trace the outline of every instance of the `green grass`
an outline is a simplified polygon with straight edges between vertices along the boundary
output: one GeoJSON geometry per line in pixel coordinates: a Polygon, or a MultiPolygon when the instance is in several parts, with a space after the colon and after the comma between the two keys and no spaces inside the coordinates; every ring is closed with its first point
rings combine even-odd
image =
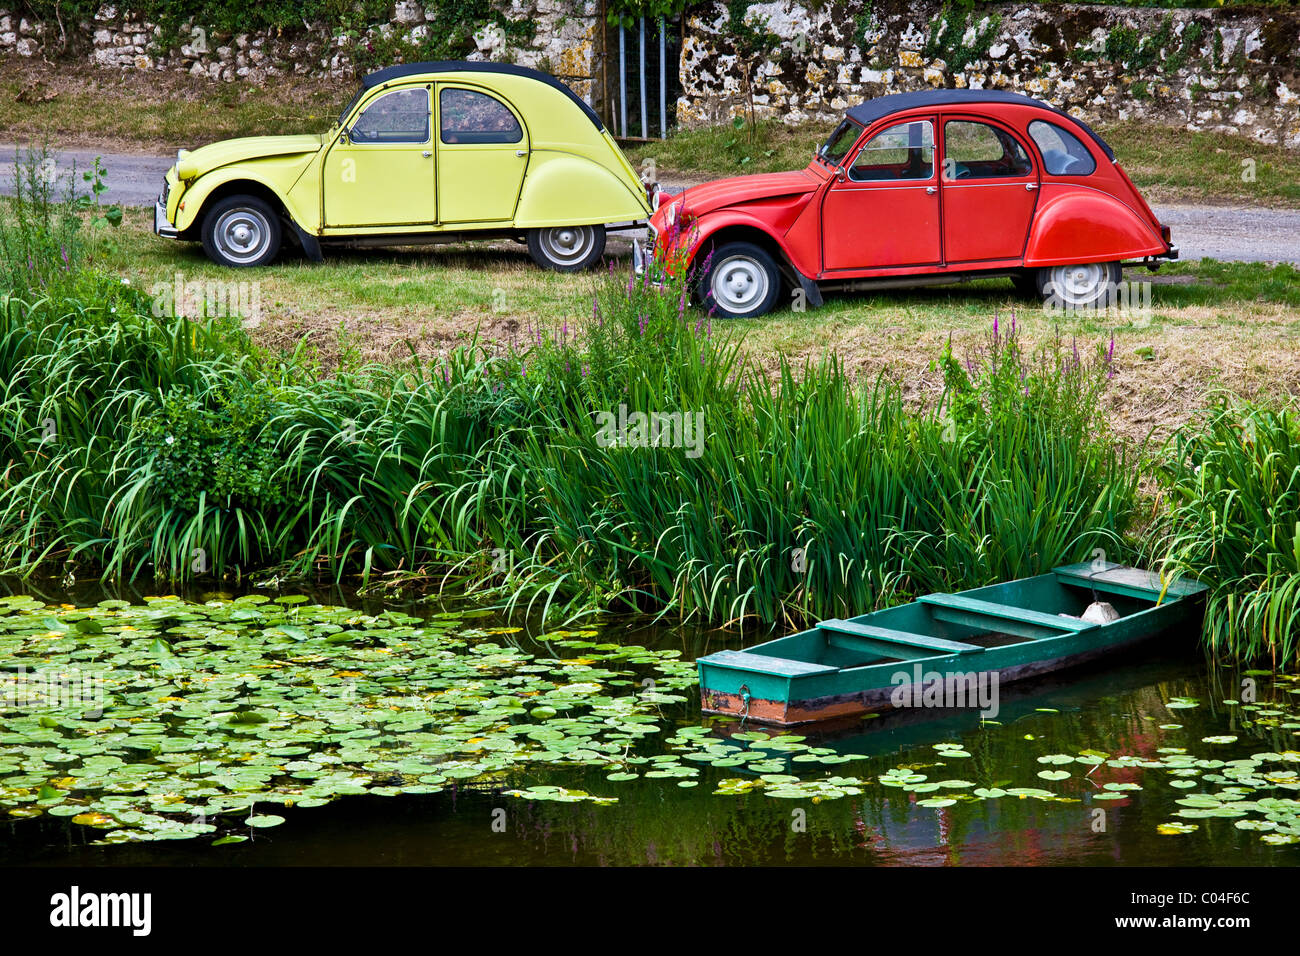
{"type": "MultiPolygon", "coordinates": [[[[1117,389],[1108,407],[1112,421],[1127,436],[1140,440],[1153,428],[1165,436],[1200,406],[1211,388],[1222,387],[1247,395],[1300,389],[1300,357],[1290,343],[1300,334],[1300,278],[1293,267],[1207,262],[1174,263],[1153,276],[1140,269],[1128,272],[1130,281],[1154,280],[1150,314],[1058,316],[1017,295],[1008,280],[987,280],[955,286],[827,296],[825,306],[800,313],[784,307],[764,318],[728,324],[743,337],[745,354],[775,376],[781,354],[797,366],[836,351],[848,376],[873,378],[883,370],[900,383],[911,400],[942,387],[929,365],[950,334],[960,347],[978,341],[996,314],[1017,313],[1026,342],[1046,342],[1055,332],[1087,340],[1117,336],[1117,389]],[[1137,353],[1150,349],[1150,361],[1137,353]]],[[[122,229],[108,233],[113,242],[97,262],[142,290],[176,281],[258,281],[261,285],[262,322],[251,334],[263,348],[291,350],[303,342],[326,368],[348,363],[401,361],[414,349],[426,361],[437,360],[457,345],[476,340],[494,352],[522,343],[529,320],[557,326],[588,314],[597,275],[566,276],[535,269],[523,248],[513,243],[429,247],[407,250],[331,251],[319,266],[289,255],[270,268],[236,274],[211,263],[196,244],[179,244],[152,236],[147,212],[129,209],[122,229]]]]}
{"type": "Polygon", "coordinates": [[[67,146],[93,145],[114,151],[141,149],[165,154],[222,139],[244,136],[324,131],[354,93],[352,83],[281,77],[268,82],[266,88],[196,79],[187,75],[140,71],[70,68],[10,58],[0,58],[0,127],[4,140],[67,146]]]}
{"type": "Polygon", "coordinates": [[[1151,534],[1150,553],[1171,572],[1192,574],[1209,584],[1203,638],[1212,651],[1242,659],[1267,658],[1279,667],[1293,664],[1300,650],[1300,422],[1294,407],[1251,404],[1221,398],[1208,412],[1176,434],[1164,458],[1162,485],[1167,508],[1151,534]]]}
{"type": "MultiPolygon", "coordinates": [[[[1216,652],[1294,654],[1292,568],[1287,564],[1295,439],[1291,420],[1258,419],[1257,455],[1216,460],[1234,427],[1228,415],[1201,438],[1199,419],[1178,434],[1165,476],[1171,497],[1192,505],[1166,513],[1139,498],[1139,482],[1156,464],[1124,438],[1117,398],[1142,411],[1149,395],[1132,386],[1154,367],[1153,389],[1186,388],[1188,356],[1219,366],[1254,358],[1274,393],[1283,383],[1267,347],[1294,357],[1293,270],[1182,263],[1172,272],[1204,288],[1194,304],[1166,304],[1113,330],[1114,317],[1073,317],[1065,329],[1036,309],[1007,309],[1010,288],[990,281],[960,291],[833,299],[826,309],[748,323],[715,323],[688,303],[681,286],[656,289],[616,272],[580,283],[525,267],[504,250],[485,257],[453,252],[344,257],[316,267],[290,261],[261,273],[220,272],[182,251],[183,279],[266,280],[266,309],[315,310],[326,295],[389,325],[408,308],[433,314],[479,296],[488,312],[428,357],[361,361],[358,322],[348,322],[331,362],[273,311],[250,339],[239,319],[157,315],[149,284],[174,280],[176,247],[145,236],[133,215],[116,231],[83,212],[67,264],[9,273],[13,294],[0,301],[0,569],[28,572],[55,567],[113,578],[345,578],[465,590],[506,607],[565,617],[610,607],[712,623],[792,627],[816,618],[854,614],[933,590],[955,590],[1037,573],[1100,548],[1119,558],[1139,543],[1137,522],[1152,524],[1145,548],[1156,560],[1211,581],[1222,601],[1210,631],[1216,652]],[[701,417],[703,442],[678,446],[603,441],[600,416],[620,409],[701,417]],[[1188,324],[1201,318],[1216,342],[1253,343],[1259,354],[1205,351],[1188,324]],[[515,325],[511,340],[479,341],[484,316],[515,325]],[[1125,357],[1133,341],[1154,341],[1152,362],[1125,357]],[[1267,546],[1249,536],[1272,520],[1267,546]],[[886,364],[851,368],[863,356],[886,364]]],[[[40,194],[0,215],[0,245],[52,249],[69,211],[40,194]]]]}
{"type": "Polygon", "coordinates": [[[915,591],[960,587],[1036,571],[1099,546],[1117,549],[1137,480],[1084,388],[1050,355],[1033,364],[1005,335],[967,371],[945,357],[949,402],[914,410],[888,381],[854,382],[832,360],[768,376],[745,361],[736,338],[686,306],[679,292],[630,285],[618,274],[603,280],[582,324],[529,328],[524,347],[497,355],[461,346],[440,363],[371,366],[322,378],[299,352],[273,359],[250,346],[237,323],[151,317],[141,296],[132,311],[64,300],[5,301],[0,318],[0,556],[11,571],[63,564],[115,578],[237,576],[273,567],[286,575],[444,577],[507,603],[578,611],[613,605],[717,623],[798,621],[889,603],[915,591]],[[592,418],[619,407],[702,417],[699,450],[605,443],[592,418]],[[806,570],[791,561],[796,548],[806,555],[806,570]]]}

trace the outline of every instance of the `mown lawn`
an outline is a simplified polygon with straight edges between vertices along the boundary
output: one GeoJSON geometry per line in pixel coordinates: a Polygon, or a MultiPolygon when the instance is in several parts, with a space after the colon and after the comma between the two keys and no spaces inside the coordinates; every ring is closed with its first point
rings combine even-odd
{"type": "MultiPolygon", "coordinates": [[[[917,398],[939,388],[939,377],[929,366],[950,336],[959,349],[977,347],[997,319],[1004,330],[1013,317],[1029,341],[1043,341],[1057,330],[1086,349],[1108,344],[1113,333],[1118,370],[1109,397],[1118,427],[1127,435],[1165,434],[1203,404],[1213,388],[1227,388],[1245,395],[1300,395],[1300,270],[1284,265],[1203,262],[1170,264],[1154,275],[1133,269],[1129,281],[1152,281],[1150,313],[1067,316],[1045,313],[1038,303],[1018,297],[1007,280],[987,280],[954,287],[828,295],[825,307],[800,313],[785,308],[764,319],[713,323],[719,334],[740,335],[752,358],[772,368],[778,355],[815,360],[833,349],[855,375],[892,374],[917,398]]],[[[262,315],[253,337],[268,347],[290,349],[305,341],[327,370],[342,362],[403,360],[413,351],[428,358],[474,340],[493,348],[526,348],[541,329],[577,328],[590,315],[595,276],[565,276],[536,269],[521,246],[505,243],[374,251],[331,251],[320,266],[289,255],[272,267],[256,271],[231,271],[210,264],[197,244],[178,244],[153,237],[145,210],[129,210],[105,265],[146,289],[162,282],[257,282],[262,315]]],[[[609,260],[615,270],[627,270],[626,247],[611,239],[609,260]]]]}

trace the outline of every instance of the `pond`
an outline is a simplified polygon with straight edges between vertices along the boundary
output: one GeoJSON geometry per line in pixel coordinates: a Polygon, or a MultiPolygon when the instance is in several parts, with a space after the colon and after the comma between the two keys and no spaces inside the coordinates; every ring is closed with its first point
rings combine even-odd
{"type": "Polygon", "coordinates": [[[1210,666],[1190,634],[1173,634],[1143,652],[1003,689],[997,721],[981,721],[977,712],[916,711],[791,732],[701,717],[693,658],[744,643],[738,635],[616,621],[533,634],[474,609],[363,599],[344,593],[148,595],[10,584],[0,592],[0,811],[8,820],[0,862],[82,865],[447,864],[1300,865],[1300,679],[1210,666]]]}

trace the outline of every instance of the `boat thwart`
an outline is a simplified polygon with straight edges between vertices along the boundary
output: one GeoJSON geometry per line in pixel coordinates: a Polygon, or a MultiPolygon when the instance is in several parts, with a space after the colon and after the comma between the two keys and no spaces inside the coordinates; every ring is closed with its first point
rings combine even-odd
{"type": "Polygon", "coordinates": [[[890,709],[901,700],[913,700],[921,674],[962,690],[986,682],[1011,682],[1094,660],[1200,618],[1202,584],[1188,580],[1164,580],[1153,572],[1103,561],[1060,566],[1049,573],[963,592],[928,594],[909,604],[842,620],[826,620],[814,628],[739,651],[720,651],[698,659],[703,710],[781,727],[890,709]]]}

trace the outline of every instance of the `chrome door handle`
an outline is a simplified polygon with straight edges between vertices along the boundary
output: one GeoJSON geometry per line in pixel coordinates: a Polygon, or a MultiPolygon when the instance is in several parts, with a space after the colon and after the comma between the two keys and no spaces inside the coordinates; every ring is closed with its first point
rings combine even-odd
{"type": "Polygon", "coordinates": [[[937,192],[936,187],[932,186],[927,186],[926,189],[927,194],[934,194],[937,192]]]}
{"type": "Polygon", "coordinates": [[[1038,183],[1026,183],[1025,188],[1028,191],[1032,191],[1038,188],[1038,183]]]}
{"type": "Polygon", "coordinates": [[[430,158],[432,154],[431,151],[423,151],[422,156],[425,158],[430,158]]]}
{"type": "Polygon", "coordinates": [[[516,150],[516,156],[521,158],[527,155],[527,150],[516,150]]]}

